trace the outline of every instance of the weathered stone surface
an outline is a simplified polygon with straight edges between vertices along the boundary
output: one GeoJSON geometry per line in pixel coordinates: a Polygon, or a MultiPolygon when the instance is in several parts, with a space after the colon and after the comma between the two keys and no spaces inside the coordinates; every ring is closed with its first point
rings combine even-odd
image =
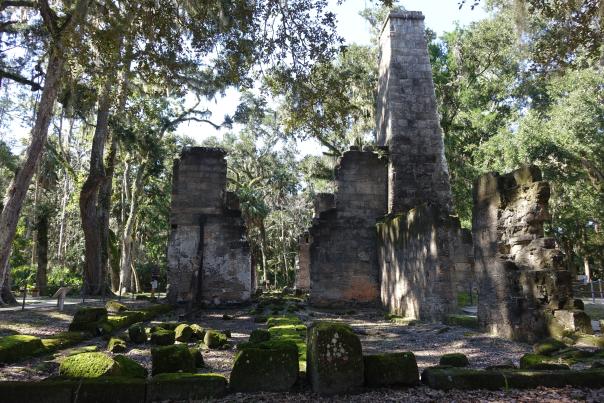
{"type": "Polygon", "coordinates": [[[207,347],[211,349],[217,349],[221,347],[227,343],[227,338],[225,334],[216,330],[207,330],[204,337],[204,342],[207,347]]]}
{"type": "Polygon", "coordinates": [[[389,15],[383,27],[380,37],[380,57],[377,108],[377,145],[389,146],[388,185],[388,213],[405,212],[423,203],[427,203],[447,213],[451,210],[451,195],[447,164],[445,159],[443,137],[440,126],[431,67],[426,40],[423,15],[419,12],[397,12],[389,15]]]}
{"type": "Polygon", "coordinates": [[[308,231],[299,237],[298,242],[298,260],[297,269],[295,273],[295,287],[297,290],[306,291],[310,290],[310,247],[312,239],[308,231]]]}
{"type": "Polygon", "coordinates": [[[464,354],[460,353],[449,353],[442,356],[439,361],[439,365],[443,366],[464,367],[469,366],[469,360],[464,354]]]}
{"type": "Polygon", "coordinates": [[[550,193],[549,183],[542,181],[540,170],[535,167],[524,167],[505,175],[494,173],[485,174],[476,180],[474,187],[473,231],[475,266],[479,287],[478,319],[480,328],[493,334],[513,339],[532,341],[549,335],[548,323],[555,310],[572,307],[573,303],[570,274],[563,266],[563,257],[552,239],[544,237],[543,223],[549,219],[548,204],[550,193]]]}
{"type": "Polygon", "coordinates": [[[377,225],[378,241],[378,254],[381,270],[381,297],[383,305],[392,313],[406,317],[430,321],[441,321],[456,309],[456,295],[454,285],[455,262],[452,258],[455,253],[455,245],[452,241],[459,230],[459,221],[453,218],[443,218],[436,208],[425,205],[421,205],[407,213],[386,217],[377,225]]]}
{"type": "Polygon", "coordinates": [[[556,310],[554,313],[554,320],[558,321],[565,329],[571,331],[575,331],[586,334],[594,334],[591,322],[591,318],[585,312],[581,310],[556,310]]]}
{"type": "Polygon", "coordinates": [[[147,402],[163,402],[167,401],[190,402],[206,401],[221,397],[226,394],[227,382],[226,377],[216,374],[171,373],[165,373],[153,377],[147,384],[147,402]]]}
{"type": "Polygon", "coordinates": [[[175,340],[175,332],[172,330],[168,330],[160,328],[152,333],[150,339],[152,344],[156,345],[165,346],[169,345],[174,344],[175,340]]]}
{"type": "Polygon", "coordinates": [[[168,298],[171,303],[184,302],[192,302],[202,304],[217,304],[240,303],[250,299],[253,281],[249,246],[245,238],[245,227],[240,213],[237,209],[238,203],[235,196],[226,192],[226,163],[224,149],[193,147],[184,151],[174,165],[171,213],[170,220],[172,228],[168,248],[168,298]]]}
{"type": "Polygon", "coordinates": [[[319,393],[328,395],[354,392],[364,384],[364,364],[360,340],[350,327],[345,324],[319,321],[313,323],[308,330],[307,343],[307,376],[313,391],[319,393]]]}
{"type": "Polygon", "coordinates": [[[195,357],[192,356],[188,347],[183,344],[178,344],[176,345],[157,347],[151,349],[152,359],[152,376],[161,373],[169,373],[180,372],[191,373],[195,371],[195,357]]]}
{"type": "Polygon", "coordinates": [[[335,178],[336,185],[335,208],[321,212],[309,232],[312,239],[310,247],[310,303],[316,306],[350,305],[352,303],[377,303],[379,299],[379,269],[377,260],[375,222],[386,210],[386,161],[376,153],[369,151],[347,151],[341,159],[336,169],[335,178]]]}
{"type": "Polygon", "coordinates": [[[114,359],[103,353],[97,352],[91,352],[89,353],[82,353],[70,356],[66,358],[60,363],[59,374],[64,377],[73,378],[96,378],[102,376],[120,376],[120,366],[114,359]]]}
{"type": "Polygon", "coordinates": [[[411,352],[403,353],[392,353],[364,356],[364,363],[365,385],[371,387],[404,386],[416,386],[419,382],[419,373],[415,355],[411,352]]]}
{"type": "Polygon", "coordinates": [[[288,391],[296,383],[298,376],[298,349],[295,343],[288,341],[268,341],[261,343],[250,343],[241,351],[237,354],[230,378],[230,387],[233,391],[240,392],[273,391],[288,391]]]}
{"type": "Polygon", "coordinates": [[[41,339],[37,337],[28,335],[9,335],[11,336],[0,337],[0,363],[11,363],[35,355],[44,351],[45,349],[41,339]]]}
{"type": "Polygon", "coordinates": [[[175,340],[181,342],[187,342],[192,338],[193,334],[193,330],[190,325],[186,324],[179,324],[175,329],[175,340]]]}
{"type": "Polygon", "coordinates": [[[102,323],[106,322],[107,318],[107,309],[99,307],[87,307],[78,309],[75,314],[69,326],[69,331],[86,331],[94,334],[98,334],[102,323]]]}
{"type": "Polygon", "coordinates": [[[128,328],[128,332],[129,336],[131,342],[136,343],[142,343],[146,342],[148,338],[143,323],[136,323],[128,328]]]}
{"type": "Polygon", "coordinates": [[[125,341],[121,339],[113,337],[108,342],[107,350],[113,353],[121,353],[126,351],[127,350],[127,346],[125,341]]]}

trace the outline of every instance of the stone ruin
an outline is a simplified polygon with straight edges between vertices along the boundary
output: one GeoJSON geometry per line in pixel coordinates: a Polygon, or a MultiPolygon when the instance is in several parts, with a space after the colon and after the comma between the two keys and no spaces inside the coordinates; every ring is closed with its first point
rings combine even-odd
{"type": "Polygon", "coordinates": [[[504,175],[493,173],[485,174],[476,180],[473,195],[473,227],[475,270],[479,283],[478,321],[481,328],[493,334],[512,339],[532,341],[549,335],[551,326],[557,322],[569,330],[593,333],[589,317],[581,310],[574,310],[571,275],[563,264],[564,256],[556,247],[554,239],[544,237],[544,223],[550,219],[548,204],[550,193],[549,184],[542,180],[541,173],[537,167],[525,167],[504,175]]]}
{"type": "Polygon", "coordinates": [[[168,250],[168,300],[172,303],[187,303],[199,305],[213,305],[248,302],[253,291],[254,275],[252,268],[250,249],[245,237],[245,228],[236,196],[230,192],[226,192],[227,168],[224,150],[217,148],[191,147],[183,151],[179,160],[175,161],[173,169],[173,183],[170,222],[171,228],[168,250]]]}
{"type": "MultiPolygon", "coordinates": [[[[549,187],[536,168],[524,168],[507,175],[487,174],[477,180],[474,192],[473,232],[461,228],[458,218],[453,215],[452,199],[422,14],[418,12],[390,13],[380,36],[380,57],[377,108],[377,147],[362,150],[355,147],[344,153],[335,170],[335,194],[317,194],[312,227],[300,237],[296,289],[309,291],[309,303],[322,307],[361,305],[384,306],[390,313],[427,321],[441,321],[458,311],[457,295],[478,290],[478,321],[481,329],[504,337],[530,341],[551,334],[553,327],[590,333],[589,318],[581,311],[575,310],[569,274],[562,265],[562,257],[553,240],[544,237],[543,223],[548,219],[549,187]]],[[[240,303],[249,300],[254,287],[254,275],[243,223],[236,198],[226,191],[226,164],[223,150],[197,147],[186,150],[175,164],[168,263],[169,301],[208,304],[240,303]]]]}

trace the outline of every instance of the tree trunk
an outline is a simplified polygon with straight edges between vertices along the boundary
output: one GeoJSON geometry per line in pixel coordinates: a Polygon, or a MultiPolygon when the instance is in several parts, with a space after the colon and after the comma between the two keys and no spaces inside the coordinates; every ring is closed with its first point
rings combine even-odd
{"type": "MultiPolygon", "coordinates": [[[[31,142],[26,152],[24,161],[8,188],[4,201],[4,207],[0,215],[0,288],[4,285],[7,278],[8,262],[22,206],[36,166],[46,143],[50,121],[53,113],[53,109],[57,96],[58,87],[63,74],[64,62],[64,55],[60,49],[52,48],[50,53],[45,82],[31,136],[31,142]]],[[[10,293],[3,291],[1,302],[16,302],[10,293]]]]}
{"type": "Polygon", "coordinates": [[[103,270],[107,270],[110,250],[109,245],[110,241],[109,236],[109,227],[113,178],[116,163],[117,143],[117,137],[115,133],[111,137],[111,143],[108,155],[105,162],[106,170],[106,174],[100,187],[98,201],[99,227],[101,242],[101,265],[103,270]]]}
{"type": "Polygon", "coordinates": [[[144,162],[139,167],[130,192],[130,209],[128,217],[125,224],[121,242],[121,258],[120,281],[120,288],[124,294],[131,289],[131,277],[133,238],[133,231],[137,216],[140,194],[143,186],[144,172],[144,162]]]}
{"type": "Polygon", "coordinates": [[[85,244],[84,281],[84,292],[88,295],[100,295],[104,287],[104,269],[102,265],[102,242],[100,229],[101,224],[97,207],[99,192],[105,178],[105,170],[103,161],[105,144],[107,139],[109,113],[111,102],[111,83],[107,81],[101,95],[98,108],[96,126],[92,144],[89,174],[81,189],[79,205],[85,244]]]}
{"type": "Polygon", "coordinates": [[[591,281],[591,272],[590,268],[589,257],[588,256],[584,256],[583,258],[584,268],[584,273],[588,282],[591,281]]]}
{"type": "MultiPolygon", "coordinates": [[[[67,202],[69,198],[69,177],[68,170],[64,167],[63,180],[64,180],[63,187],[63,191],[61,203],[60,225],[59,234],[59,239],[57,249],[57,259],[62,268],[65,266],[64,255],[65,233],[65,223],[67,202]]],[[[68,151],[73,131],[74,121],[71,117],[69,129],[66,141],[67,149],[68,151]]],[[[69,151],[66,152],[61,141],[60,143],[63,157],[67,163],[70,163],[69,151]]]]}
{"type": "Polygon", "coordinates": [[[37,264],[36,282],[40,295],[41,296],[46,295],[47,287],[47,277],[48,255],[48,215],[44,213],[39,215],[36,226],[37,264]]]}

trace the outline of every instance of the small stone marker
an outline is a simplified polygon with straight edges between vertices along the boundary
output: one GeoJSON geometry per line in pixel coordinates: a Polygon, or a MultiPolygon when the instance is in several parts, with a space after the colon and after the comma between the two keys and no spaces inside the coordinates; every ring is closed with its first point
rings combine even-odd
{"type": "Polygon", "coordinates": [[[71,291],[71,287],[60,287],[53,296],[53,298],[57,298],[57,306],[60,312],[61,311],[62,311],[64,307],[64,302],[67,294],[71,291]]]}

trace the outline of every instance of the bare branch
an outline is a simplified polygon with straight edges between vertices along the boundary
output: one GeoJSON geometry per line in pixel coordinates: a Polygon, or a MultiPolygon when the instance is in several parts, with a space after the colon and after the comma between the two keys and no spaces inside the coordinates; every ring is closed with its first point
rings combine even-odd
{"type": "Polygon", "coordinates": [[[42,87],[37,83],[18,74],[3,70],[0,70],[0,80],[3,78],[7,78],[18,83],[30,86],[32,91],[38,91],[42,89],[42,87]]]}

